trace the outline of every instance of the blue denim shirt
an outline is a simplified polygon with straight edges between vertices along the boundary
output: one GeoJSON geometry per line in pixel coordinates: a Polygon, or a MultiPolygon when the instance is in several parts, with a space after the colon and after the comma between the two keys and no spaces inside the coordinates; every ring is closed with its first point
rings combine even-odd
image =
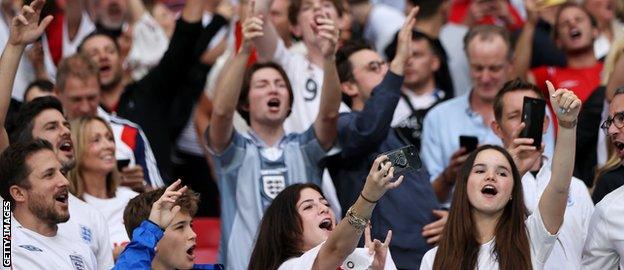
{"type": "MultiPolygon", "coordinates": [[[[406,146],[407,142],[402,140],[391,127],[391,123],[395,108],[400,98],[400,88],[404,78],[388,71],[382,82],[376,86],[362,111],[341,114],[338,123],[338,134],[342,152],[328,162],[340,202],[345,211],[352,205],[360,194],[373,161],[379,154],[406,146]]],[[[390,248],[396,266],[400,269],[418,269],[422,257],[432,246],[428,245],[422,235],[422,227],[434,221],[433,210],[440,208],[429,180],[427,170],[423,168],[417,171],[406,171],[404,181],[398,188],[388,191],[378,202],[371,216],[372,232],[372,237],[378,239],[385,239],[388,230],[392,229],[393,237],[390,248]]]]}

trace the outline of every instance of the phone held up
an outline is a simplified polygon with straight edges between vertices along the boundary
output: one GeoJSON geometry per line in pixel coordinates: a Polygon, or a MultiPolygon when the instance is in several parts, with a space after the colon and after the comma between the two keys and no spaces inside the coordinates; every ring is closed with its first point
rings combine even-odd
{"type": "Polygon", "coordinates": [[[120,171],[124,168],[129,166],[130,162],[130,159],[119,159],[121,160],[117,160],[117,167],[119,171],[120,169],[120,171]]]}
{"type": "Polygon", "coordinates": [[[387,155],[389,159],[385,162],[390,162],[394,168],[394,174],[404,171],[409,170],[419,170],[422,166],[422,164],[415,146],[414,145],[410,145],[404,147],[387,152],[386,152],[381,155],[387,155]]]}
{"type": "Polygon", "coordinates": [[[462,147],[466,150],[466,154],[473,152],[477,147],[479,142],[477,137],[473,136],[460,135],[459,139],[460,147],[462,147]]]}
{"type": "Polygon", "coordinates": [[[519,137],[524,138],[533,138],[533,143],[532,145],[539,149],[541,148],[543,128],[545,113],[546,105],[546,101],[541,99],[537,99],[525,96],[523,101],[522,120],[525,124],[524,128],[520,133],[519,137]]]}

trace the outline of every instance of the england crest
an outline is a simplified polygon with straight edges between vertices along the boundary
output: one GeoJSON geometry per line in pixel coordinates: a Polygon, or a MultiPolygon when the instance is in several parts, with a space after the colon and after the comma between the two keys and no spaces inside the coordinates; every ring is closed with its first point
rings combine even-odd
{"type": "Polygon", "coordinates": [[[273,199],[286,187],[286,183],[284,175],[277,175],[274,174],[270,175],[262,175],[262,178],[263,190],[266,196],[267,196],[271,199],[273,199]]]}

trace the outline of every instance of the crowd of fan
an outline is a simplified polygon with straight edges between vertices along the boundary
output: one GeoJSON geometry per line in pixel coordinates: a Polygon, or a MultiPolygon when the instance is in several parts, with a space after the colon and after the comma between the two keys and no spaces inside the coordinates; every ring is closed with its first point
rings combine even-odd
{"type": "Polygon", "coordinates": [[[11,269],[557,269],[623,269],[624,203],[624,93],[624,0],[186,0],[182,3],[154,0],[0,0],[0,188],[4,209],[11,209],[11,269]],[[194,217],[218,217],[221,225],[218,259],[212,264],[194,264],[197,235],[217,232],[192,230],[194,217]],[[528,98],[546,101],[541,144],[521,134],[530,125],[524,117],[528,98]],[[410,157],[410,169],[389,153],[398,149],[410,157]],[[475,150],[463,143],[468,135],[479,142],[475,150]]]}

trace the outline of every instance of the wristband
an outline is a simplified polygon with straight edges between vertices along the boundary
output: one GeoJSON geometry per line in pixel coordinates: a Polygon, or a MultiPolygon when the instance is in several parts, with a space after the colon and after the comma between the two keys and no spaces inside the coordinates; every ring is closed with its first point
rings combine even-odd
{"type": "Polygon", "coordinates": [[[576,120],[570,122],[564,121],[558,121],[558,125],[564,128],[566,128],[570,129],[576,127],[577,123],[577,119],[574,119],[576,120]]]}
{"type": "Polygon", "coordinates": [[[367,225],[368,224],[368,220],[364,218],[358,216],[353,209],[353,205],[347,212],[346,217],[349,224],[355,229],[357,233],[362,233],[367,225]]]}
{"type": "Polygon", "coordinates": [[[376,204],[378,201],[379,200],[375,201],[371,200],[365,197],[361,191],[360,195],[364,200],[372,204],[376,204]]]}

